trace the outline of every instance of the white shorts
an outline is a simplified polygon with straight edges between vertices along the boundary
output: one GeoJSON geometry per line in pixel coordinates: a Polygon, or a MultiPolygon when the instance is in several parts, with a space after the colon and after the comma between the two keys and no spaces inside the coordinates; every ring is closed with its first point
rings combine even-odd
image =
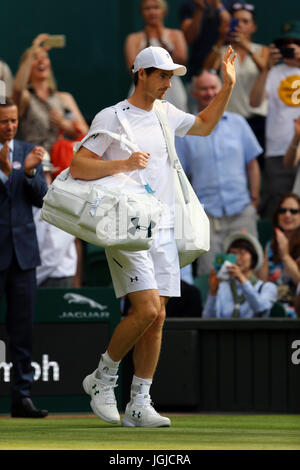
{"type": "Polygon", "coordinates": [[[150,249],[136,252],[121,250],[114,248],[108,248],[105,250],[115,292],[117,298],[121,297],[129,293],[149,289],[157,289],[160,296],[175,297],[180,297],[180,271],[178,255],[173,229],[159,229],[150,249]]]}

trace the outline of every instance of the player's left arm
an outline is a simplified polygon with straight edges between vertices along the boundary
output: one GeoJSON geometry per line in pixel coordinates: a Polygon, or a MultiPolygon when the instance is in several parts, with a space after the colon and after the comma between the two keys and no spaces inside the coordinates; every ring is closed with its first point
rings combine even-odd
{"type": "Polygon", "coordinates": [[[233,50],[230,44],[227,48],[222,65],[224,79],[224,83],[220,91],[211,104],[196,116],[194,124],[188,132],[189,135],[194,135],[205,136],[211,133],[221,118],[226,108],[236,81],[236,76],[234,63],[237,55],[233,50]]]}

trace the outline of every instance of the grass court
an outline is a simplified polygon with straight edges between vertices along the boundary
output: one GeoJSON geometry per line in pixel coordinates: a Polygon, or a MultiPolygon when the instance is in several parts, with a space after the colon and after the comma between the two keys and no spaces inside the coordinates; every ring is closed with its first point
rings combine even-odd
{"type": "Polygon", "coordinates": [[[51,415],[44,419],[33,419],[11,418],[7,416],[0,416],[0,450],[300,450],[300,415],[227,415],[205,414],[182,415],[168,414],[173,424],[170,428],[126,428],[116,425],[111,425],[102,421],[93,415],[58,415],[51,415]]]}

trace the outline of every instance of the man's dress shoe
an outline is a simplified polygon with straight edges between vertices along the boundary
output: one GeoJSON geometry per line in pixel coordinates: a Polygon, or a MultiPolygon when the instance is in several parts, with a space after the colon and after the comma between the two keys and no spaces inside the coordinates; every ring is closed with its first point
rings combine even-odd
{"type": "Polygon", "coordinates": [[[30,397],[26,397],[21,399],[17,402],[13,402],[12,404],[11,411],[11,417],[34,418],[42,418],[47,416],[49,411],[45,410],[41,410],[36,408],[32,401],[30,397]]]}

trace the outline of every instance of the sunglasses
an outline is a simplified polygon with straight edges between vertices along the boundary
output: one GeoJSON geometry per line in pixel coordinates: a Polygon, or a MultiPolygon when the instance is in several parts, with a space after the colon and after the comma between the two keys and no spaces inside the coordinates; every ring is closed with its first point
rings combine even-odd
{"type": "Polygon", "coordinates": [[[255,6],[253,4],[243,3],[234,3],[231,8],[234,10],[234,11],[243,9],[249,11],[249,12],[253,12],[255,10],[255,6]]]}
{"type": "Polygon", "coordinates": [[[283,207],[281,208],[279,208],[278,213],[280,214],[284,214],[288,212],[289,212],[293,215],[295,215],[299,213],[300,213],[300,209],[285,208],[283,207]]]}

